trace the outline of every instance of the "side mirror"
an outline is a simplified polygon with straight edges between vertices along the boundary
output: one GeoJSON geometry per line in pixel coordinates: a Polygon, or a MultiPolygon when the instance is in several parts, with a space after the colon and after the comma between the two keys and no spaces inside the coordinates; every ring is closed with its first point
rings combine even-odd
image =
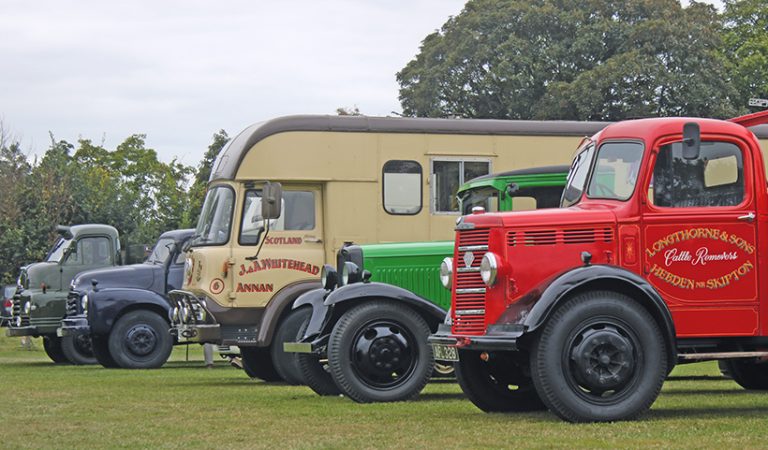
{"type": "Polygon", "coordinates": [[[262,191],[262,196],[261,215],[264,220],[271,220],[279,218],[281,214],[282,198],[282,187],[280,183],[275,183],[265,182],[262,191]]]}
{"type": "Polygon", "coordinates": [[[56,232],[61,236],[66,239],[72,239],[73,235],[71,231],[71,227],[62,225],[57,225],[56,228],[56,232]]]}
{"type": "Polygon", "coordinates": [[[693,122],[685,124],[683,128],[682,155],[684,159],[688,160],[699,159],[701,141],[700,128],[698,124],[693,122]]]}
{"type": "Polygon", "coordinates": [[[506,195],[512,197],[513,197],[515,193],[517,193],[520,189],[519,185],[516,183],[511,183],[509,184],[508,184],[505,190],[506,195]]]}

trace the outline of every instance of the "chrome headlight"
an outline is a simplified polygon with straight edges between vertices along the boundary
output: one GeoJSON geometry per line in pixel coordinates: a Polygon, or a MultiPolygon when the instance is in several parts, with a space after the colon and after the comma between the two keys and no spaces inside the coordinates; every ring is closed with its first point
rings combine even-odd
{"type": "Polygon", "coordinates": [[[324,289],[328,290],[332,290],[337,286],[338,282],[338,272],[330,265],[326,264],[322,266],[321,275],[321,282],[324,289]]]}
{"type": "Polygon", "coordinates": [[[24,305],[23,310],[25,314],[29,315],[31,311],[31,301],[27,301],[24,305]]]}
{"type": "Polygon", "coordinates": [[[88,313],[89,299],[87,294],[84,294],[81,299],[81,307],[83,314],[87,314],[88,313]]]}
{"type": "Polygon", "coordinates": [[[342,285],[347,285],[351,283],[359,282],[361,280],[361,276],[360,269],[355,263],[348,261],[344,263],[342,270],[342,285]]]}
{"type": "Polygon", "coordinates": [[[490,287],[495,283],[497,275],[498,269],[498,259],[496,255],[488,251],[483,257],[480,266],[480,273],[483,281],[486,285],[490,287]]]}
{"type": "Polygon", "coordinates": [[[453,266],[453,259],[450,257],[445,257],[441,263],[440,268],[440,281],[443,286],[447,289],[451,289],[452,282],[453,266]]]}

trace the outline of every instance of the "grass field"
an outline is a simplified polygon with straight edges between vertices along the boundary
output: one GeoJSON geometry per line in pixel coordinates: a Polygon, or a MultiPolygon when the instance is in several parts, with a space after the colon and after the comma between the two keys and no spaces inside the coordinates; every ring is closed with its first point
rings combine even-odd
{"type": "Polygon", "coordinates": [[[732,381],[721,378],[715,364],[709,363],[677,367],[651,411],[640,421],[625,423],[575,425],[562,422],[549,413],[511,414],[486,414],[473,407],[454,382],[431,382],[416,402],[359,405],[343,397],[320,398],[305,387],[266,384],[248,379],[245,374],[221,361],[212,369],[204,369],[200,347],[192,349],[187,362],[184,348],[176,348],[171,361],[163,369],[131,371],[88,366],[54,366],[40,349],[40,341],[34,351],[21,350],[18,339],[1,337],[0,342],[0,378],[3,402],[0,412],[0,447],[5,448],[404,448],[489,448],[554,447],[564,448],[647,447],[680,448],[765,448],[768,425],[768,394],[743,391],[732,381]]]}

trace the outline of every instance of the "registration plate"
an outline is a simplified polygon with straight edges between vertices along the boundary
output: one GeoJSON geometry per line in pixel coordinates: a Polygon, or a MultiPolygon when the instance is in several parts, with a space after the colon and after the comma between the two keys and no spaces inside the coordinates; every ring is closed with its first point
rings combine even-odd
{"type": "Polygon", "coordinates": [[[435,360],[446,361],[459,361],[457,349],[455,346],[451,346],[440,344],[433,344],[433,354],[435,360]]]}

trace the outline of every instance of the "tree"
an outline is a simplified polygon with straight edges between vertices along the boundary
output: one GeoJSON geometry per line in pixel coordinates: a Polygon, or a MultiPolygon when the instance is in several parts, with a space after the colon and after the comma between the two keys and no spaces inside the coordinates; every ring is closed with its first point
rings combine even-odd
{"type": "Polygon", "coordinates": [[[694,3],[683,9],[677,0],[578,1],[568,0],[469,0],[462,12],[424,39],[418,55],[397,74],[404,115],[416,116],[524,119],[620,120],[628,117],[679,115],[731,116],[735,111],[731,100],[737,94],[727,81],[725,58],[717,51],[721,46],[719,16],[712,6],[694,3]]]}
{"type": "Polygon", "coordinates": [[[763,0],[726,0],[724,18],[726,31],[724,35],[725,53],[730,64],[730,72],[733,83],[738,92],[737,104],[746,105],[749,98],[757,97],[764,98],[768,97],[768,78],[765,71],[768,66],[768,4],[763,0]]]}

